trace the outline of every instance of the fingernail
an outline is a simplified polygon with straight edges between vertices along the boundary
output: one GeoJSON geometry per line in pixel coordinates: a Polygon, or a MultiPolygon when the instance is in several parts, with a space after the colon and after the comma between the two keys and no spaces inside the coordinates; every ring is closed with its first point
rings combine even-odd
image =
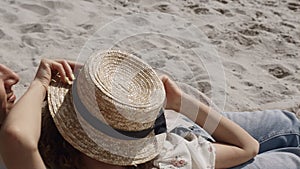
{"type": "Polygon", "coordinates": [[[67,78],[69,77],[65,77],[65,82],[70,85],[73,83],[67,78]]]}
{"type": "Polygon", "coordinates": [[[71,74],[72,81],[76,80],[75,79],[75,78],[74,74],[71,74]]]}

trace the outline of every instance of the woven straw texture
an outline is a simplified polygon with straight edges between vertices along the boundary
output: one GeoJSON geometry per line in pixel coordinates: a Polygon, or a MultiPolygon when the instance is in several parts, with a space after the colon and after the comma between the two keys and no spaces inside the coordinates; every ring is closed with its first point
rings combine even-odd
{"type": "MultiPolygon", "coordinates": [[[[80,100],[89,113],[98,120],[115,129],[126,131],[139,131],[153,127],[154,123],[163,104],[165,97],[165,91],[162,83],[152,68],[137,57],[129,54],[117,51],[111,51],[103,53],[94,53],[88,60],[77,76],[76,85],[76,91],[80,100]]],[[[118,165],[134,165],[146,162],[157,156],[161,148],[165,138],[165,134],[155,135],[153,131],[146,137],[141,139],[136,139],[124,140],[109,136],[96,129],[78,113],[74,107],[72,86],[61,82],[57,76],[52,81],[48,91],[48,103],[50,112],[59,131],[62,135],[70,144],[83,153],[95,159],[106,163],[118,165]]]]}

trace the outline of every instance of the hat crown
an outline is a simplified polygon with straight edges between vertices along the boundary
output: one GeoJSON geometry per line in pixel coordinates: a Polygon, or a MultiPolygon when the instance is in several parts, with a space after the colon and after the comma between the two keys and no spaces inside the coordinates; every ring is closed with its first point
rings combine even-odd
{"type": "Polygon", "coordinates": [[[78,78],[78,90],[79,96],[85,106],[93,115],[115,129],[127,131],[138,131],[147,129],[152,127],[158,115],[159,111],[162,107],[165,98],[165,94],[163,85],[153,69],[147,64],[140,59],[133,55],[117,51],[109,51],[104,53],[97,53],[91,56],[79,74],[78,78]]]}

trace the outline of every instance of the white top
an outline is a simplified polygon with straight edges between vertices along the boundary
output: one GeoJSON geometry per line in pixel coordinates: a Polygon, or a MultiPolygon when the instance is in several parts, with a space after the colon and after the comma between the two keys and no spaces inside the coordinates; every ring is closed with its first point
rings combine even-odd
{"type": "Polygon", "coordinates": [[[215,168],[215,149],[212,144],[201,136],[194,133],[194,132],[187,130],[184,133],[183,130],[174,130],[181,133],[177,133],[169,132],[175,128],[180,127],[189,127],[186,125],[194,125],[190,123],[186,123],[185,116],[179,114],[174,112],[166,112],[166,117],[170,115],[174,116],[176,118],[165,118],[167,119],[168,130],[167,137],[163,149],[158,157],[154,161],[154,166],[160,169],[211,169],[215,168]],[[176,126],[170,126],[170,124],[176,124],[176,126]]]}

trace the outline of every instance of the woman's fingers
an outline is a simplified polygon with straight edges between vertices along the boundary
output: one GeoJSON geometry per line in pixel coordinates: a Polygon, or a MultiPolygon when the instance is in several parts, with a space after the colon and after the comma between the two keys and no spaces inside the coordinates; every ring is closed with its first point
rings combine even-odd
{"type": "Polygon", "coordinates": [[[75,71],[75,69],[78,69],[82,67],[84,65],[75,61],[65,60],[61,59],[57,59],[53,61],[61,62],[64,61],[71,67],[72,71],[75,71]]]}
{"type": "Polygon", "coordinates": [[[40,81],[43,85],[47,89],[53,76],[56,76],[52,74],[55,72],[58,72],[62,81],[69,84],[72,84],[72,82],[75,78],[73,74],[73,70],[78,67],[81,67],[82,65],[75,62],[63,60],[56,60],[46,59],[42,59],[35,77],[36,80],[40,81]]]}
{"type": "Polygon", "coordinates": [[[51,71],[55,71],[54,70],[58,72],[62,81],[67,82],[68,82],[68,78],[66,74],[66,72],[64,66],[60,63],[55,61],[50,61],[50,65],[51,71]]]}
{"type": "Polygon", "coordinates": [[[54,60],[57,62],[61,64],[62,64],[63,67],[65,71],[66,75],[70,81],[76,80],[75,79],[74,73],[75,69],[79,69],[84,65],[73,61],[61,60],[54,60]]]}
{"type": "Polygon", "coordinates": [[[163,83],[164,83],[168,80],[168,76],[166,75],[162,75],[158,78],[160,78],[163,83]]]}
{"type": "Polygon", "coordinates": [[[161,76],[160,77],[160,78],[164,85],[166,91],[167,93],[170,89],[170,92],[179,92],[180,94],[181,90],[180,89],[174,81],[170,79],[167,75],[163,75],[161,76]]]}
{"type": "Polygon", "coordinates": [[[51,72],[52,71],[57,71],[60,75],[61,80],[69,84],[73,83],[71,81],[75,80],[75,77],[73,73],[73,70],[78,67],[81,67],[82,65],[72,61],[67,61],[62,59],[56,60],[49,60],[47,59],[43,61],[46,62],[50,65],[51,72]]]}
{"type": "Polygon", "coordinates": [[[60,60],[62,61],[56,61],[62,65],[66,74],[66,77],[65,78],[67,82],[75,80],[75,76],[73,75],[73,71],[70,64],[65,60],[60,60]]]}
{"type": "Polygon", "coordinates": [[[165,89],[166,95],[166,103],[165,108],[168,109],[172,109],[178,112],[178,111],[180,108],[180,107],[182,92],[181,90],[174,81],[167,76],[165,75],[163,75],[159,77],[163,83],[165,89]]]}
{"type": "Polygon", "coordinates": [[[170,78],[166,75],[161,75],[160,78],[163,84],[165,89],[167,88],[167,82],[169,79],[170,78]]]}

